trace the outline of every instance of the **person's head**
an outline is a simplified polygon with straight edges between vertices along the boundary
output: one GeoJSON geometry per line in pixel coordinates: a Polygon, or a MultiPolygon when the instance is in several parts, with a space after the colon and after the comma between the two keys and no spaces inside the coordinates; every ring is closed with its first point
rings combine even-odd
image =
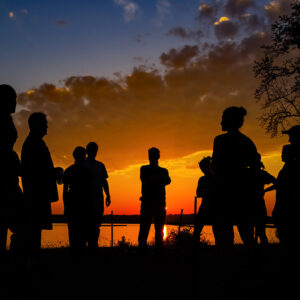
{"type": "Polygon", "coordinates": [[[281,155],[282,161],[286,163],[286,162],[290,162],[290,161],[294,160],[294,150],[292,145],[291,144],[287,144],[282,147],[282,153],[281,155]]]}
{"type": "Polygon", "coordinates": [[[222,116],[221,127],[222,125],[222,131],[238,130],[238,129],[242,127],[244,120],[244,116],[246,116],[247,112],[245,108],[242,107],[232,106],[225,109],[222,116]]]}
{"type": "Polygon", "coordinates": [[[157,164],[160,157],[160,152],[158,148],[153,147],[148,150],[148,154],[149,162],[153,164],[157,164]]]}
{"type": "Polygon", "coordinates": [[[80,146],[79,146],[75,148],[73,152],[73,158],[74,156],[75,163],[84,163],[84,162],[86,158],[86,149],[84,147],[80,146]]]}
{"type": "Polygon", "coordinates": [[[212,158],[209,156],[207,157],[205,157],[198,163],[201,170],[205,175],[210,173],[211,172],[210,170],[211,162],[212,158]]]}
{"type": "Polygon", "coordinates": [[[98,146],[95,142],[91,142],[89,143],[88,143],[86,147],[87,157],[91,159],[95,159],[98,151],[98,146]]]}
{"type": "Polygon", "coordinates": [[[297,147],[300,147],[300,125],[294,125],[296,126],[292,126],[289,130],[282,131],[283,134],[288,134],[289,136],[289,142],[293,145],[297,147]]]}
{"type": "Polygon", "coordinates": [[[0,87],[0,110],[10,114],[15,113],[16,105],[16,101],[17,95],[14,89],[10,86],[5,84],[1,84],[0,87]]]}
{"type": "Polygon", "coordinates": [[[45,113],[40,112],[34,112],[36,113],[32,113],[29,118],[28,121],[30,132],[37,136],[42,137],[46,135],[47,133],[48,124],[45,113]]]}

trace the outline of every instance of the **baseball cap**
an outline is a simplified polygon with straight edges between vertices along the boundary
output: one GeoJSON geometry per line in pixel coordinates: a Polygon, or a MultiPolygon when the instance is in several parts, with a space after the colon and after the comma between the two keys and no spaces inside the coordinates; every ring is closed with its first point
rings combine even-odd
{"type": "Polygon", "coordinates": [[[300,138],[300,125],[294,125],[296,126],[292,126],[290,129],[282,131],[283,134],[293,135],[294,136],[299,136],[300,138]]]}

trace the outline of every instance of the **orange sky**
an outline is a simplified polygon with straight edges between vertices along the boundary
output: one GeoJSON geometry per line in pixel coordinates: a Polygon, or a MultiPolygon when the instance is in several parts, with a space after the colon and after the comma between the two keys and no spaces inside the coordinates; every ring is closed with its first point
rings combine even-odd
{"type": "MultiPolygon", "coordinates": [[[[27,120],[31,112],[42,111],[47,115],[49,126],[45,140],[51,152],[55,166],[66,168],[73,163],[72,152],[77,145],[85,146],[91,141],[98,143],[100,149],[98,159],[104,163],[108,169],[112,203],[106,213],[113,209],[115,214],[139,214],[140,181],[139,176],[140,166],[147,163],[147,150],[154,146],[161,150],[161,166],[168,168],[172,182],[167,188],[167,199],[168,213],[179,213],[182,207],[185,213],[192,213],[194,197],[198,178],[202,175],[197,164],[202,157],[211,153],[214,137],[221,134],[220,121],[223,110],[230,105],[244,106],[248,111],[242,131],[254,141],[268,171],[276,177],[282,165],[280,155],[282,146],[288,142],[287,136],[270,137],[260,125],[258,119],[263,112],[261,102],[257,103],[253,96],[258,83],[253,74],[254,61],[260,58],[262,54],[261,45],[270,43],[270,27],[280,12],[287,11],[288,1],[272,1],[272,6],[257,6],[251,1],[226,1],[226,5],[221,7],[214,2],[215,7],[204,4],[196,8],[197,18],[191,17],[189,27],[185,28],[173,23],[161,30],[158,42],[140,43],[136,50],[142,56],[130,70],[118,66],[116,60],[107,55],[106,59],[116,69],[112,76],[104,75],[100,66],[91,76],[86,72],[77,71],[69,73],[86,75],[70,75],[47,82],[23,91],[18,96],[17,113],[13,116],[19,135],[15,148],[19,154],[28,132],[27,120]],[[152,57],[149,63],[146,54],[152,57]]],[[[265,196],[269,215],[274,205],[274,192],[265,196]]],[[[53,213],[63,213],[62,200],[53,205],[53,213]]],[[[152,39],[157,35],[143,34],[144,39],[152,39]]],[[[85,63],[89,58],[88,54],[81,62],[85,63]]],[[[55,60],[55,69],[60,69],[55,60]]],[[[117,49],[123,53],[123,47],[117,49]]],[[[99,57],[104,57],[99,50],[99,57]]]]}

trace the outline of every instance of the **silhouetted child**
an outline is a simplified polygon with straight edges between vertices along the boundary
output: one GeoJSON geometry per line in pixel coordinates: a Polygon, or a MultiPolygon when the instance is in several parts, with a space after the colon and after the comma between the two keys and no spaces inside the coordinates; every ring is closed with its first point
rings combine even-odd
{"type": "Polygon", "coordinates": [[[272,215],[274,223],[277,228],[277,233],[281,243],[286,243],[289,239],[293,239],[293,237],[289,236],[291,223],[293,225],[294,220],[290,220],[293,218],[292,215],[298,214],[298,209],[295,213],[295,203],[293,203],[293,192],[296,187],[293,182],[295,178],[295,154],[293,146],[290,144],[283,146],[282,151],[282,160],[284,164],[278,175],[276,185],[274,186],[276,189],[276,200],[272,215]]]}
{"type": "Polygon", "coordinates": [[[248,193],[253,193],[253,202],[254,206],[252,207],[253,211],[254,222],[255,234],[256,239],[259,238],[262,245],[268,245],[268,240],[266,234],[266,230],[267,212],[265,203],[264,198],[265,191],[263,186],[270,184],[275,184],[276,178],[263,169],[266,169],[261,161],[261,155],[257,153],[257,158],[251,170],[252,174],[251,181],[251,189],[248,193]]]}
{"type": "Polygon", "coordinates": [[[199,242],[200,235],[202,230],[205,225],[212,224],[213,215],[212,214],[212,206],[213,196],[214,190],[215,178],[210,169],[211,163],[211,157],[208,156],[204,158],[199,162],[199,166],[204,175],[199,178],[196,194],[198,198],[202,198],[202,201],[198,211],[195,224],[194,235],[195,242],[199,242]]]}
{"type": "Polygon", "coordinates": [[[69,238],[70,247],[75,255],[82,254],[88,243],[88,247],[93,244],[96,225],[95,214],[92,193],[94,177],[92,173],[84,164],[86,157],[86,150],[82,147],[76,147],[73,153],[75,163],[66,169],[64,173],[64,186],[63,190],[64,212],[68,222],[69,238]]]}

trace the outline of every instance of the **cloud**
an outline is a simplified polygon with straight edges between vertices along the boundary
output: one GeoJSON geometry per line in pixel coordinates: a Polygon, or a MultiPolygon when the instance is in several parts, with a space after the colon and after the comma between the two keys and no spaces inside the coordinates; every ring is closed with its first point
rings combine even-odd
{"type": "Polygon", "coordinates": [[[8,15],[10,19],[14,19],[15,17],[15,13],[11,11],[10,11],[8,15]]]}
{"type": "Polygon", "coordinates": [[[23,15],[27,15],[28,14],[28,10],[24,8],[24,9],[21,10],[21,12],[23,15]]]}
{"type": "Polygon", "coordinates": [[[169,0],[156,0],[156,5],[157,15],[158,13],[157,18],[155,21],[156,25],[161,26],[163,21],[165,18],[170,12],[171,5],[169,0]]]}
{"type": "Polygon", "coordinates": [[[168,15],[171,6],[170,2],[167,0],[157,0],[156,7],[158,13],[161,18],[163,18],[167,13],[168,15]]]}
{"type": "Polygon", "coordinates": [[[261,53],[260,46],[266,42],[266,36],[259,33],[251,33],[246,38],[230,43],[224,41],[208,46],[205,51],[199,50],[199,46],[187,45],[178,49],[171,49],[160,56],[161,62],[167,67],[163,73],[153,67],[139,66],[135,67],[130,74],[116,76],[113,80],[106,77],[82,76],[72,76],[65,79],[60,86],[47,83],[24,92],[19,95],[17,100],[20,107],[14,117],[19,133],[16,149],[19,150],[28,132],[27,120],[30,113],[36,111],[43,111],[48,115],[49,129],[46,141],[52,154],[55,165],[67,166],[72,163],[72,150],[79,145],[85,146],[89,141],[96,141],[100,148],[99,155],[110,171],[123,169],[132,164],[139,164],[145,160],[147,149],[153,146],[159,147],[165,158],[170,159],[187,155],[198,151],[211,149],[214,137],[220,133],[220,119],[222,112],[228,105],[244,105],[249,111],[242,131],[253,138],[260,152],[265,153],[279,149],[280,138],[270,143],[257,121],[260,110],[253,98],[256,83],[252,71],[253,62],[261,53]]]}
{"type": "Polygon", "coordinates": [[[240,16],[240,21],[241,25],[243,25],[248,32],[249,33],[253,31],[254,30],[265,31],[266,29],[266,25],[263,17],[256,14],[245,13],[240,16]]]}
{"type": "Polygon", "coordinates": [[[224,7],[224,11],[226,15],[228,15],[232,17],[234,16],[238,16],[245,13],[248,8],[254,6],[254,1],[252,0],[229,0],[225,3],[224,7]]]}
{"type": "Polygon", "coordinates": [[[114,1],[118,6],[122,7],[123,11],[123,17],[125,21],[126,22],[130,22],[134,20],[136,18],[139,8],[138,4],[137,4],[134,2],[127,0],[114,0],[114,1]]]}
{"type": "Polygon", "coordinates": [[[65,20],[61,19],[57,20],[54,22],[54,25],[60,27],[67,26],[68,24],[69,23],[65,20]]]}
{"type": "Polygon", "coordinates": [[[200,5],[198,9],[198,14],[197,18],[201,20],[203,18],[213,18],[215,17],[217,12],[217,8],[208,4],[204,3],[205,4],[200,5]]]}
{"type": "Polygon", "coordinates": [[[237,34],[239,30],[239,28],[237,24],[233,22],[227,17],[221,17],[218,21],[214,23],[214,30],[216,37],[220,40],[226,39],[229,38],[234,38],[237,34]]]}
{"type": "Polygon", "coordinates": [[[174,27],[170,29],[169,30],[166,34],[168,36],[174,36],[178,37],[182,39],[192,39],[198,41],[199,41],[202,36],[203,36],[203,32],[200,30],[193,30],[184,28],[180,26],[176,27],[174,27]]]}
{"type": "Polygon", "coordinates": [[[133,40],[137,43],[142,43],[144,42],[146,37],[150,36],[150,33],[148,32],[147,32],[140,34],[140,33],[135,35],[133,38],[133,40]]]}
{"type": "Polygon", "coordinates": [[[291,10],[290,4],[294,1],[292,0],[273,0],[275,1],[270,1],[264,8],[266,15],[269,19],[269,22],[273,22],[277,19],[279,15],[283,15],[288,14],[291,10]]]}
{"type": "Polygon", "coordinates": [[[199,52],[199,49],[197,45],[191,46],[187,45],[182,48],[178,50],[173,48],[167,53],[162,53],[160,57],[160,60],[163,65],[170,67],[178,68],[186,66],[191,60],[192,58],[196,57],[199,52]]]}

